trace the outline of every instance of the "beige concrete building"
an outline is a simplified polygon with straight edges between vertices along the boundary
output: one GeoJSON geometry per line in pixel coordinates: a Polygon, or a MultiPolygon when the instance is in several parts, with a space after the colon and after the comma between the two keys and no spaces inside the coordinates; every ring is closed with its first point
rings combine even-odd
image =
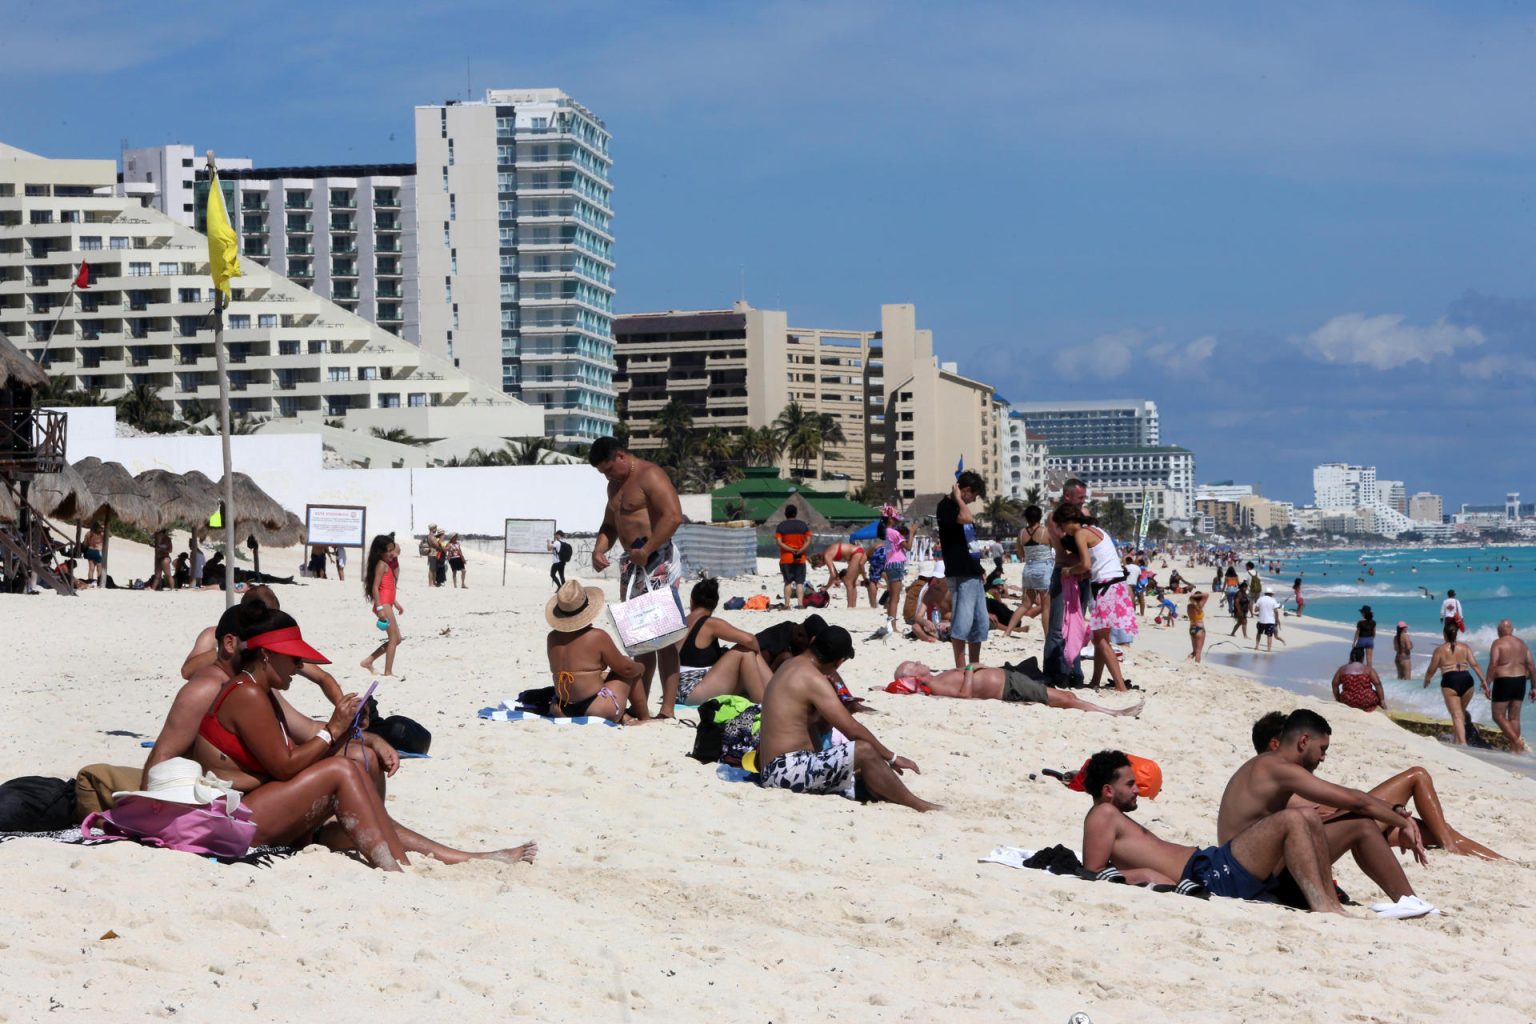
{"type": "Polygon", "coordinates": [[[1238,503],[1246,512],[1249,523],[1257,530],[1266,531],[1272,528],[1283,529],[1291,523],[1291,506],[1285,503],[1272,501],[1256,494],[1239,498],[1238,503]]]}
{"type": "Polygon", "coordinates": [[[1421,522],[1442,523],[1444,515],[1444,505],[1442,496],[1428,492],[1417,492],[1409,499],[1408,514],[1411,519],[1421,522]]]}
{"type": "Polygon", "coordinates": [[[917,329],[912,305],[882,305],[880,331],[792,327],[785,312],[755,309],[740,301],[732,309],[628,314],[615,318],[616,379],[620,413],[636,451],[657,450],[663,443],[654,419],[673,397],[685,402],[697,430],[721,429],[727,432],[771,426],[791,400],[810,412],[834,416],[843,439],[829,447],[815,468],[818,478],[846,480],[851,489],[872,482],[887,496],[907,502],[920,493],[949,490],[958,461],[981,472],[993,491],[1001,482],[998,416],[992,386],[961,376],[953,364],[940,365],[934,357],[931,331],[917,329]]]}

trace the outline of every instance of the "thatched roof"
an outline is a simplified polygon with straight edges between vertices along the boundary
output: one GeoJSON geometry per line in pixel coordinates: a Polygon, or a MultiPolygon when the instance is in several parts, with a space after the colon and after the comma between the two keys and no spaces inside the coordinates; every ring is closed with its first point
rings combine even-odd
{"type": "MultiPolygon", "coordinates": [[[[280,528],[274,529],[259,525],[251,528],[246,535],[253,535],[262,547],[284,548],[302,544],[305,539],[305,527],[303,521],[294,513],[288,511],[286,523],[280,528]]],[[[242,535],[237,530],[237,537],[242,535]]]]}
{"type": "Polygon", "coordinates": [[[22,352],[5,336],[0,335],[0,386],[3,386],[13,379],[29,389],[35,389],[47,387],[49,380],[48,374],[29,356],[22,352]]]}
{"type": "Polygon", "coordinates": [[[159,508],[164,523],[180,523],[193,528],[205,521],[218,507],[219,500],[214,483],[201,473],[182,475],[158,468],[142,472],[134,478],[139,490],[159,508]]]}
{"type": "MultiPolygon", "coordinates": [[[[237,472],[232,475],[235,506],[234,512],[237,525],[243,521],[253,528],[259,526],[274,530],[281,530],[287,526],[289,513],[254,482],[248,475],[237,472]]],[[[221,495],[223,491],[222,477],[217,485],[221,495]]]]}
{"type": "Polygon", "coordinates": [[[89,521],[94,521],[107,514],[120,521],[150,531],[160,528],[162,520],[158,507],[145,497],[127,470],[119,463],[104,463],[96,457],[87,457],[74,465],[94,496],[97,505],[84,518],[89,521]]]}
{"type": "Polygon", "coordinates": [[[58,473],[36,475],[30,485],[28,495],[29,504],[44,516],[68,522],[83,523],[94,514],[100,504],[83,477],[75,468],[66,463],[58,473]]]}

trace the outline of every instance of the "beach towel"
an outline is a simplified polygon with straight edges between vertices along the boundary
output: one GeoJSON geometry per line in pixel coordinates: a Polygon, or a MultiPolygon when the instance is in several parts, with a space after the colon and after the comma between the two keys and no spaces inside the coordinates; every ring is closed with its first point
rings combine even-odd
{"type": "Polygon", "coordinates": [[[909,678],[898,678],[887,684],[884,688],[884,692],[900,695],[910,695],[915,694],[932,695],[931,687],[915,679],[909,678]]]}
{"type": "MultiPolygon", "coordinates": [[[[1043,870],[1059,875],[1072,875],[1087,881],[1106,881],[1117,884],[1126,884],[1123,874],[1111,865],[1096,873],[1085,870],[1075,851],[1060,844],[1036,851],[1010,846],[996,846],[988,855],[978,858],[978,862],[995,863],[1014,868],[1029,868],[1043,870]]],[[[1201,899],[1210,899],[1210,893],[1200,884],[1185,880],[1175,885],[1161,884],[1145,884],[1137,887],[1150,889],[1155,892],[1173,892],[1201,899]]]]}
{"type": "MultiPolygon", "coordinates": [[[[115,841],[112,837],[98,836],[83,839],[79,826],[75,826],[67,829],[38,832],[0,832],[0,843],[18,839],[38,839],[72,845],[91,847],[109,845],[115,841]]],[[[211,861],[229,864],[237,863],[260,867],[269,865],[271,861],[298,853],[303,847],[267,846],[251,847],[244,856],[232,859],[208,857],[211,861]]]]}
{"type": "Polygon", "coordinates": [[[1080,590],[1075,584],[1062,587],[1063,608],[1062,629],[1064,651],[1080,651],[1088,641],[1089,635],[1081,604],[1080,590]]]}
{"type": "Polygon", "coordinates": [[[619,727],[617,723],[597,716],[584,716],[573,718],[560,718],[535,714],[517,709],[516,701],[503,700],[499,706],[482,708],[477,713],[479,718],[494,721],[518,722],[527,721],[536,721],[559,725],[585,725],[598,724],[614,727],[619,727]]]}

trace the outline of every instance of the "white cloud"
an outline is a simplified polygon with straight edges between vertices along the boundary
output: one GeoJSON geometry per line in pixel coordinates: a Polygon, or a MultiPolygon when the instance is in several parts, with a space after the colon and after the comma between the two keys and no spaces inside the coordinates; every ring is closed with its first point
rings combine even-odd
{"type": "Polygon", "coordinates": [[[1460,371],[1464,377],[1479,380],[1493,380],[1498,378],[1521,377],[1536,379],[1536,360],[1524,357],[1487,355],[1475,361],[1461,364],[1460,371]]]}
{"type": "Polygon", "coordinates": [[[1214,335],[1206,335],[1186,343],[1159,343],[1148,348],[1148,355],[1162,366],[1165,372],[1174,376],[1192,376],[1200,374],[1215,351],[1217,340],[1214,335]]]}
{"type": "Polygon", "coordinates": [[[1400,314],[1364,315],[1357,312],[1334,317],[1299,343],[1302,347],[1329,363],[1364,365],[1383,370],[1399,367],[1412,362],[1429,362],[1437,356],[1453,354],[1459,348],[1484,344],[1484,335],[1475,327],[1450,324],[1443,319],[1423,326],[1406,323],[1406,317],[1400,314]]]}
{"type": "Polygon", "coordinates": [[[1083,379],[1087,378],[1106,379],[1120,377],[1130,369],[1136,350],[1148,336],[1139,330],[1126,330],[1099,336],[1089,343],[1065,348],[1056,357],[1053,363],[1060,374],[1069,379],[1083,379]]]}

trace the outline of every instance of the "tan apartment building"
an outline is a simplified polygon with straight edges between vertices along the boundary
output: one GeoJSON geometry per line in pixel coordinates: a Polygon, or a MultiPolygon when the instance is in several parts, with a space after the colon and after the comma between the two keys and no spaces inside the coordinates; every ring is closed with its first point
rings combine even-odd
{"type": "Polygon", "coordinates": [[[880,331],[791,327],[785,312],[756,309],[740,301],[732,309],[628,314],[615,318],[618,406],[635,451],[658,450],[663,443],[654,419],[672,398],[681,399],[690,410],[696,430],[721,429],[727,432],[771,426],[789,402],[799,402],[807,411],[835,416],[844,439],[828,448],[815,470],[820,479],[846,480],[851,489],[872,481],[888,496],[906,503],[918,494],[949,490],[958,461],[981,472],[992,489],[1000,483],[1000,457],[993,387],[961,376],[953,364],[940,365],[934,357],[931,331],[917,329],[912,305],[882,305],[880,331]]]}

